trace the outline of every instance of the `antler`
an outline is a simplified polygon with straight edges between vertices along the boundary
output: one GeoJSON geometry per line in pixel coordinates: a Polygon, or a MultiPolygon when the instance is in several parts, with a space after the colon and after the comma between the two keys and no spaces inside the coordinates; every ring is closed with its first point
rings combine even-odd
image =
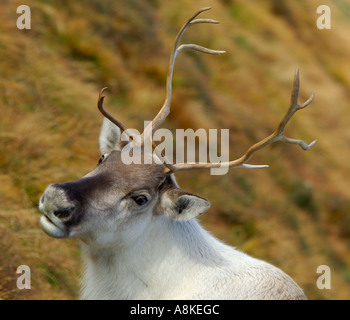
{"type": "MultiPolygon", "coordinates": [[[[314,146],[317,140],[308,145],[303,141],[289,138],[284,135],[284,131],[287,124],[296,111],[303,109],[310,105],[314,98],[314,92],[311,96],[303,105],[299,105],[298,102],[300,82],[299,77],[299,70],[297,68],[293,84],[290,106],[287,112],[275,131],[269,136],[250,147],[244,155],[237,159],[229,162],[219,163],[206,163],[184,164],[176,164],[172,166],[176,168],[171,172],[196,169],[203,169],[223,167],[256,169],[269,167],[266,165],[252,165],[246,164],[255,152],[275,142],[280,141],[299,145],[303,150],[308,150],[314,146]]],[[[166,172],[170,172],[167,168],[166,172]]]]}
{"type": "Polygon", "coordinates": [[[183,26],[180,30],[175,40],[174,48],[170,56],[169,69],[167,77],[166,93],[166,97],[163,105],[161,109],[151,123],[147,126],[142,134],[141,139],[141,145],[143,145],[145,141],[150,138],[153,133],[164,121],[170,112],[170,107],[172,95],[172,79],[175,61],[177,56],[181,51],[186,50],[193,50],[208,54],[219,55],[225,53],[225,51],[214,50],[201,46],[194,44],[183,44],[179,46],[179,43],[183,35],[188,28],[193,25],[203,23],[208,23],[217,24],[220,22],[215,20],[209,19],[195,19],[200,13],[207,11],[211,9],[211,7],[206,7],[201,9],[188,20],[183,26]]]}
{"type": "MultiPolygon", "coordinates": [[[[103,115],[113,123],[120,128],[123,133],[124,131],[127,135],[128,134],[128,130],[127,132],[128,127],[105,110],[103,104],[105,96],[102,94],[109,88],[105,87],[100,91],[98,99],[98,108],[103,115]]],[[[175,168],[169,161],[166,157],[161,155],[156,148],[156,146],[154,142],[152,142],[153,148],[155,148],[155,152],[157,156],[167,168],[170,172],[171,171],[177,170],[175,168]]]]}
{"type": "MultiPolygon", "coordinates": [[[[303,109],[310,105],[314,98],[314,92],[311,96],[304,104],[299,105],[298,102],[300,83],[299,76],[299,69],[297,69],[293,84],[290,106],[287,112],[275,131],[269,136],[250,147],[243,156],[235,160],[229,162],[211,163],[172,164],[163,156],[158,151],[154,142],[152,144],[156,154],[166,167],[165,173],[173,173],[179,171],[197,169],[219,168],[220,167],[256,169],[269,167],[266,165],[251,165],[247,163],[255,152],[275,142],[280,141],[299,145],[302,149],[307,150],[314,146],[317,140],[308,145],[303,141],[289,138],[284,135],[284,131],[287,124],[296,111],[303,109]]],[[[145,142],[150,138],[153,133],[164,121],[169,114],[172,95],[172,79],[175,61],[177,56],[181,51],[190,49],[209,54],[216,55],[225,53],[225,51],[214,50],[194,44],[183,44],[179,46],[179,43],[184,33],[190,26],[201,23],[207,23],[218,24],[218,21],[210,19],[194,19],[200,14],[211,9],[211,7],[206,7],[201,9],[188,20],[183,26],[177,35],[172,53],[170,58],[168,76],[167,74],[166,97],[163,106],[152,122],[147,126],[141,136],[141,139],[133,142],[136,146],[143,147],[145,142]]],[[[103,93],[108,88],[103,88],[99,94],[98,107],[102,114],[123,131],[128,129],[125,125],[115,118],[104,109],[103,104],[104,98],[103,93]]]]}
{"type": "Polygon", "coordinates": [[[121,122],[105,110],[103,104],[105,96],[103,96],[104,92],[109,88],[105,87],[100,91],[98,99],[98,108],[103,115],[113,123],[119,127],[123,132],[129,128],[126,126],[121,122]]]}
{"type": "MultiPolygon", "coordinates": [[[[169,65],[169,69],[167,77],[166,94],[166,98],[161,109],[152,122],[144,130],[139,141],[132,141],[135,145],[143,146],[145,142],[163,122],[170,112],[170,106],[172,94],[172,79],[175,61],[178,54],[184,50],[194,50],[208,54],[217,55],[225,53],[225,51],[214,50],[194,44],[185,44],[178,46],[181,39],[184,33],[190,26],[201,23],[207,23],[218,24],[219,21],[208,19],[194,19],[200,14],[211,9],[211,7],[206,7],[201,9],[186,22],[180,30],[175,40],[174,48],[171,55],[169,65]]],[[[99,94],[98,103],[98,108],[103,115],[125,132],[129,128],[105,110],[103,106],[104,98],[103,93],[108,88],[103,88],[99,94]]],[[[167,158],[159,153],[154,142],[152,142],[152,145],[158,158],[162,161],[169,171],[177,171],[173,164],[171,164],[167,158]]]]}

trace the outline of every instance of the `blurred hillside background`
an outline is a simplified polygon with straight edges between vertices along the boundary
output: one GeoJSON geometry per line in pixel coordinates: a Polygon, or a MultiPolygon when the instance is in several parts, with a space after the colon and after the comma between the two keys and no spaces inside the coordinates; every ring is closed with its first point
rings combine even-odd
{"type": "Polygon", "coordinates": [[[312,150],[305,152],[297,146],[277,144],[260,151],[250,162],[256,164],[270,164],[270,169],[258,170],[234,169],[224,176],[213,176],[207,171],[184,172],[176,174],[180,187],[208,198],[213,206],[200,219],[202,225],[219,238],[245,252],[278,266],[295,279],[311,299],[350,299],[350,64],[350,5],[348,1],[308,0],[299,1],[289,0],[95,0],[83,1],[33,0],[27,1],[32,13],[31,30],[16,29],[17,7],[24,2],[12,0],[1,0],[0,10],[0,299],[78,299],[81,264],[79,244],[73,240],[58,240],[50,238],[41,230],[37,205],[40,196],[48,184],[75,180],[93,169],[99,159],[98,138],[102,117],[96,106],[99,89],[108,85],[106,104],[110,111],[130,127],[143,129],[143,121],[152,119],[164,101],[168,61],[174,38],[182,24],[200,8],[210,5],[214,8],[200,16],[220,20],[220,25],[197,25],[187,31],[183,40],[228,52],[220,57],[190,52],[181,53],[176,63],[171,113],[163,126],[174,130],[178,128],[230,129],[230,159],[237,158],[251,145],[273,131],[288,107],[292,83],[296,68],[300,67],[301,90],[300,102],[306,101],[314,90],[316,98],[308,108],[297,113],[287,127],[286,135],[307,141],[320,140],[312,150]],[[16,286],[18,265],[28,265],[32,269],[31,290],[19,290],[16,286]],[[320,30],[316,27],[318,5],[330,5],[332,30],[320,30]],[[331,271],[331,290],[319,290],[316,285],[318,265],[328,265],[331,271]]]}

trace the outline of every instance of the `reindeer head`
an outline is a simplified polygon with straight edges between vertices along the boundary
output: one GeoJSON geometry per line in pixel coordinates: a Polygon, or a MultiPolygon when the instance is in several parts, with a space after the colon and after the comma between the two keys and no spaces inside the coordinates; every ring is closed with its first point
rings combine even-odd
{"type": "MultiPolygon", "coordinates": [[[[154,215],[166,215],[177,220],[187,220],[197,216],[209,208],[209,202],[201,197],[189,193],[179,188],[171,174],[164,173],[164,166],[160,164],[138,164],[128,165],[124,164],[121,158],[120,141],[120,130],[106,118],[102,126],[100,137],[100,148],[102,155],[95,169],[77,181],[51,185],[46,189],[39,202],[39,208],[43,214],[40,221],[45,232],[51,236],[59,238],[70,237],[76,237],[89,241],[106,244],[124,243],[131,240],[135,236],[143,232],[154,215]]],[[[143,157],[152,157],[152,154],[145,153],[143,157]]],[[[133,152],[143,152],[142,148],[133,152]]]]}
{"type": "MultiPolygon", "coordinates": [[[[132,146],[133,152],[141,152],[144,160],[152,160],[139,164],[125,164],[122,160],[122,149],[126,146],[121,140],[121,134],[128,131],[126,126],[106,111],[103,106],[104,98],[102,89],[98,99],[98,108],[105,117],[102,126],[99,140],[102,157],[95,169],[77,181],[59,184],[54,184],[47,187],[39,202],[39,208],[43,214],[40,221],[45,233],[57,238],[74,237],[80,238],[87,242],[103,246],[113,246],[130,242],[145,230],[155,218],[162,216],[181,221],[192,219],[206,211],[210,205],[206,199],[188,192],[179,188],[172,173],[183,170],[215,168],[224,165],[220,163],[171,164],[153,145],[154,151],[145,149],[145,143],[156,129],[161,125],[169,113],[170,109],[172,86],[172,76],[176,57],[182,51],[188,49],[215,55],[224,53],[224,51],[213,50],[193,44],[179,44],[182,36],[188,27],[201,23],[219,23],[210,19],[194,19],[201,13],[211,8],[203,8],[193,16],[189,20],[182,28],[176,38],[174,49],[171,55],[167,80],[167,92],[165,101],[160,111],[138,139],[130,140],[127,145],[132,146]]],[[[277,141],[282,141],[299,145],[306,150],[311,148],[316,141],[308,145],[303,141],[291,139],[284,136],[284,130],[287,123],[296,111],[306,107],[311,103],[313,96],[302,105],[298,105],[299,81],[299,74],[297,70],[293,85],[290,107],[275,131],[271,135],[250,147],[244,155],[237,159],[223,164],[231,168],[263,168],[267,166],[245,164],[254,153],[266,146],[277,141]]]]}

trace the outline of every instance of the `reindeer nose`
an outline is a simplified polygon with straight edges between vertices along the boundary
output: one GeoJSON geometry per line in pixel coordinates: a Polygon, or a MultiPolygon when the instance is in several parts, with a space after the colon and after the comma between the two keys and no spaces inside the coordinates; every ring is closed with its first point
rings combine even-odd
{"type": "Polygon", "coordinates": [[[62,209],[58,209],[53,212],[53,213],[56,217],[61,219],[69,217],[70,214],[74,211],[75,207],[76,206],[70,206],[72,207],[62,209]]]}

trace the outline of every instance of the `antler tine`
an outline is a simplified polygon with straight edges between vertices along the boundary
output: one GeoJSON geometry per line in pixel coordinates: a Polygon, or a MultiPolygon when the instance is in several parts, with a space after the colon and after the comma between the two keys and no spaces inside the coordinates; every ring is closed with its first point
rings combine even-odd
{"type": "Polygon", "coordinates": [[[175,40],[174,47],[170,57],[169,65],[169,69],[167,77],[166,92],[166,97],[163,105],[161,109],[151,123],[147,126],[142,134],[141,139],[141,145],[144,145],[145,140],[149,139],[149,137],[164,121],[170,112],[170,106],[172,95],[172,80],[174,67],[176,58],[179,53],[184,50],[195,50],[204,53],[208,54],[217,55],[225,53],[225,51],[216,50],[208,49],[208,48],[193,44],[185,44],[178,46],[181,39],[186,30],[191,26],[196,24],[205,23],[217,24],[220,22],[215,20],[209,19],[195,19],[200,13],[207,11],[211,9],[211,7],[206,7],[201,9],[190,18],[183,26],[180,30],[175,40]]]}
{"type": "Polygon", "coordinates": [[[127,130],[128,128],[120,121],[114,117],[109,113],[105,110],[103,104],[105,96],[103,96],[103,93],[109,88],[105,87],[100,91],[98,99],[98,108],[102,114],[123,131],[127,130]]]}
{"type": "MultiPolygon", "coordinates": [[[[174,166],[176,171],[171,170],[173,172],[186,170],[216,168],[223,167],[256,169],[265,168],[269,165],[252,165],[246,164],[254,153],[270,144],[280,141],[299,145],[302,149],[307,150],[311,149],[316,144],[317,140],[313,141],[312,143],[308,144],[301,140],[292,139],[285,136],[284,133],[285,127],[296,111],[303,109],[310,105],[314,98],[314,92],[311,96],[303,105],[299,105],[298,102],[300,82],[299,77],[299,70],[297,68],[293,84],[290,106],[287,112],[275,131],[269,136],[250,147],[243,156],[233,161],[222,163],[206,163],[184,164],[175,164],[174,166]]],[[[165,171],[169,173],[171,171],[165,171]]]]}
{"type": "Polygon", "coordinates": [[[293,115],[297,111],[305,108],[312,103],[315,95],[313,91],[310,98],[306,102],[301,105],[298,104],[299,91],[300,85],[299,68],[297,68],[293,83],[293,87],[291,96],[291,100],[289,108],[285,116],[279,125],[276,131],[276,140],[283,141],[294,144],[298,144],[302,149],[307,150],[311,149],[315,144],[317,140],[313,141],[312,143],[308,145],[304,141],[292,139],[288,138],[284,136],[284,130],[288,122],[293,115]]]}
{"type": "MultiPolygon", "coordinates": [[[[98,99],[98,108],[103,115],[113,123],[121,129],[121,131],[127,133],[127,131],[125,131],[129,128],[121,122],[105,110],[103,104],[105,96],[102,94],[109,88],[105,87],[100,91],[98,99]]],[[[158,151],[159,150],[155,149],[155,152],[158,157],[167,168],[167,170],[172,171],[176,170],[175,169],[175,168],[169,161],[166,157],[161,155],[158,151]]],[[[156,146],[154,142],[152,142],[154,148],[156,148],[156,146]]]]}

